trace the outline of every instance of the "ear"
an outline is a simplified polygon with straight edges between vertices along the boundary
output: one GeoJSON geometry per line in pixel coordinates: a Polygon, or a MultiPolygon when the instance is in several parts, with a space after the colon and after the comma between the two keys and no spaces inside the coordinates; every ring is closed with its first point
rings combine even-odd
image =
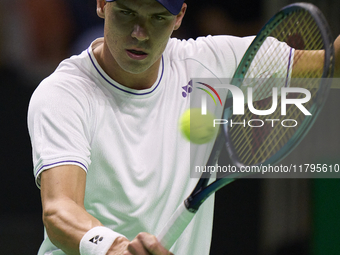
{"type": "Polygon", "coordinates": [[[174,30],[176,30],[180,27],[185,14],[187,8],[187,4],[185,3],[183,3],[180,13],[176,16],[176,22],[174,28],[174,30]]]}
{"type": "Polygon", "coordinates": [[[97,14],[99,17],[104,19],[105,17],[105,8],[104,8],[106,4],[106,1],[104,0],[97,0],[97,14]]]}

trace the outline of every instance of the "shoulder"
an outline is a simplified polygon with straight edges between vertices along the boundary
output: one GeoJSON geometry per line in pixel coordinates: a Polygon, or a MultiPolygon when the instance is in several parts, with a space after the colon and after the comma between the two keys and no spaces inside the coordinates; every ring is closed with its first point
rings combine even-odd
{"type": "Polygon", "coordinates": [[[33,93],[29,105],[29,115],[34,114],[47,114],[47,112],[55,114],[59,111],[60,115],[62,112],[67,113],[72,111],[83,112],[91,112],[91,108],[93,107],[93,93],[96,89],[96,84],[93,77],[91,75],[90,65],[86,62],[90,61],[86,55],[86,51],[80,55],[72,57],[61,62],[57,69],[49,76],[42,81],[37,87],[33,93]]]}
{"type": "Polygon", "coordinates": [[[184,40],[179,40],[174,38],[170,39],[167,47],[164,53],[172,69],[176,69],[182,76],[185,70],[191,78],[194,77],[203,77],[207,78],[214,77],[231,77],[236,69],[253,38],[251,37],[219,36],[208,36],[206,37],[200,37],[195,40],[194,39],[184,40]],[[174,68],[175,66],[179,68],[174,68]]]}
{"type": "Polygon", "coordinates": [[[227,53],[238,54],[238,52],[244,53],[252,41],[254,36],[246,37],[226,36],[220,35],[222,36],[214,36],[198,37],[197,39],[181,40],[175,38],[171,38],[168,44],[166,51],[169,55],[180,57],[184,57],[193,56],[199,57],[198,53],[199,54],[207,55],[214,54],[217,58],[219,53],[227,53]]]}
{"type": "Polygon", "coordinates": [[[83,96],[90,95],[95,88],[96,88],[93,75],[91,73],[91,68],[90,59],[86,51],[85,51],[79,55],[71,57],[62,61],[54,72],[40,83],[36,89],[33,95],[42,94],[46,97],[60,97],[68,95],[72,95],[83,96]]]}
{"type": "Polygon", "coordinates": [[[93,74],[93,70],[94,68],[92,62],[91,64],[91,59],[87,50],[78,55],[71,57],[61,62],[58,67],[52,75],[46,78],[42,83],[43,84],[50,83],[65,84],[69,87],[76,87],[76,89],[94,89],[95,87],[95,81],[94,83],[95,78],[93,74]]]}

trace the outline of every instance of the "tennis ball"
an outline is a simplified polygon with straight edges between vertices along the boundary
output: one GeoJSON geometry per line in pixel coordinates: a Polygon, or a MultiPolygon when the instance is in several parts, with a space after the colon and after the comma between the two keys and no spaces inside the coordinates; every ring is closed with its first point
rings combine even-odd
{"type": "Polygon", "coordinates": [[[202,144],[207,143],[212,140],[215,136],[217,128],[213,126],[214,121],[215,117],[212,113],[209,112],[205,115],[201,115],[201,108],[192,108],[185,111],[181,117],[179,123],[180,129],[183,135],[191,142],[197,144],[202,144]]]}

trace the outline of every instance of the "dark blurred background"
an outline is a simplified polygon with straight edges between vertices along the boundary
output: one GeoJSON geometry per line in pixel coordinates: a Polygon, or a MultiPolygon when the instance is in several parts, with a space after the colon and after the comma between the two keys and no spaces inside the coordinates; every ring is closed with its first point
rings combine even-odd
{"type": "MultiPolygon", "coordinates": [[[[31,148],[26,123],[26,116],[29,99],[39,82],[53,71],[60,61],[87,48],[92,40],[103,35],[103,21],[96,16],[96,0],[0,0],[0,87],[1,148],[0,158],[2,173],[0,192],[0,254],[13,255],[24,255],[36,254],[43,237],[43,226],[41,220],[40,193],[34,182],[31,158],[31,148]]],[[[258,255],[303,255],[340,254],[340,179],[253,179],[251,180],[240,180],[228,186],[216,196],[216,208],[212,248],[211,255],[258,255]]],[[[187,0],[188,9],[182,28],[173,35],[179,38],[194,38],[198,36],[224,34],[242,36],[255,35],[266,20],[282,7],[293,2],[288,0],[209,0],[187,0]]],[[[283,162],[299,164],[322,162],[330,164],[340,163],[340,142],[339,129],[340,125],[339,102],[340,91],[332,90],[330,97],[315,125],[305,139],[292,154],[283,162]]],[[[340,33],[340,0],[316,0],[312,1],[323,11],[331,26],[335,36],[340,33]]],[[[220,160],[228,162],[227,158],[220,160]]]]}

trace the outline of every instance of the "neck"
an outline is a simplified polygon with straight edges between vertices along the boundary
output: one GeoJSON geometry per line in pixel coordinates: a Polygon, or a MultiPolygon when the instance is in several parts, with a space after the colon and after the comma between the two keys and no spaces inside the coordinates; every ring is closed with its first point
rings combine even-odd
{"type": "Polygon", "coordinates": [[[116,61],[112,56],[108,48],[105,43],[104,43],[92,50],[97,61],[101,67],[106,73],[108,75],[114,80],[120,84],[129,88],[139,90],[147,89],[153,86],[153,84],[157,81],[160,63],[161,63],[161,58],[156,61],[147,71],[140,73],[136,74],[128,72],[124,70],[120,67],[116,61]]]}

